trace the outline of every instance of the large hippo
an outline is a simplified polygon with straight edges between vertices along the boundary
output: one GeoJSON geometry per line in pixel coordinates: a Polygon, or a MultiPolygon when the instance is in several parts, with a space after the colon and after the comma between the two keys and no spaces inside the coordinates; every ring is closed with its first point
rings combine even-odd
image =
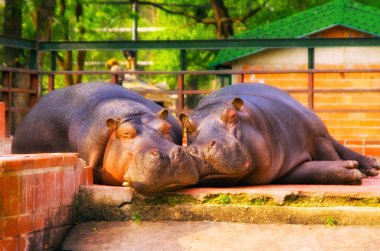
{"type": "Polygon", "coordinates": [[[12,153],[61,152],[78,152],[80,157],[86,161],[88,165],[94,168],[94,182],[112,185],[128,185],[142,193],[151,193],[175,189],[197,183],[198,175],[195,165],[191,164],[194,159],[184,152],[180,146],[181,136],[181,128],[176,118],[169,114],[167,110],[135,93],[120,86],[106,83],[90,83],[86,84],[80,84],[54,91],[44,96],[26,116],[19,126],[13,139],[12,153]]]}
{"type": "Polygon", "coordinates": [[[314,112],[306,108],[285,92],[267,84],[237,84],[223,88],[204,98],[190,116],[181,113],[180,118],[188,134],[189,146],[186,150],[197,159],[200,183],[208,185],[255,185],[273,183],[341,184],[359,184],[364,177],[377,175],[380,165],[377,161],[357,153],[338,143],[328,132],[327,128],[314,112]]]}

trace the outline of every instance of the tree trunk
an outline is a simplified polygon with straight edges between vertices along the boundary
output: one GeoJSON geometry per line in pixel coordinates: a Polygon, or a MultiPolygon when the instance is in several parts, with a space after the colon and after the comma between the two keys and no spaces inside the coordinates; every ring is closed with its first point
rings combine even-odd
{"type": "MultiPolygon", "coordinates": [[[[36,40],[41,41],[47,41],[51,40],[52,26],[55,8],[56,4],[56,0],[42,0],[44,1],[35,0],[37,8],[37,21],[36,28],[37,32],[36,36],[36,40]]],[[[38,65],[38,66],[42,67],[44,53],[39,51],[37,59],[38,65]]]]}
{"type": "MultiPolygon", "coordinates": [[[[86,55],[86,51],[78,51],[77,56],[77,64],[74,70],[81,71],[85,68],[84,67],[86,55]]],[[[74,74],[74,84],[77,84],[82,82],[82,77],[83,75],[76,74],[75,76],[74,74]]]]}
{"type": "MultiPolygon", "coordinates": [[[[15,37],[21,38],[22,30],[22,9],[23,0],[6,0],[5,4],[3,29],[5,35],[15,37]]],[[[9,47],[5,47],[3,56],[6,66],[11,67],[20,68],[25,67],[26,62],[23,50],[21,49],[9,47]]],[[[13,107],[29,107],[29,95],[24,93],[13,93],[11,97],[11,103],[6,103],[6,105],[9,109],[13,107]]],[[[10,83],[12,87],[21,88],[30,88],[30,84],[29,75],[20,73],[12,73],[11,83],[10,83]]],[[[16,128],[24,115],[20,112],[11,112],[11,128],[8,128],[8,131],[11,135],[14,134],[16,128]]],[[[6,102],[9,100],[3,100],[6,102]]]]}
{"type": "Polygon", "coordinates": [[[233,35],[234,35],[233,25],[233,21],[230,17],[228,11],[228,10],[225,6],[223,0],[210,0],[211,5],[216,23],[216,37],[219,39],[225,39],[233,35]]]}

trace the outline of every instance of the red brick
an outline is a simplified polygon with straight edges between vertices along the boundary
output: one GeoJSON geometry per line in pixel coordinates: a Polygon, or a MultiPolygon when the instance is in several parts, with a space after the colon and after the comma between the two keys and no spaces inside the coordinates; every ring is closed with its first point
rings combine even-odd
{"type": "Polygon", "coordinates": [[[363,147],[354,147],[348,146],[348,148],[358,153],[363,154],[364,154],[363,149],[363,147]]]}
{"type": "Polygon", "coordinates": [[[74,222],[74,207],[70,206],[65,206],[67,207],[62,207],[51,209],[49,211],[49,218],[50,226],[48,227],[54,227],[52,228],[68,225],[72,225],[74,222]]]}
{"type": "Polygon", "coordinates": [[[74,153],[64,153],[63,156],[62,164],[63,166],[68,165],[75,165],[77,161],[78,158],[76,154],[74,153]]]}
{"type": "Polygon", "coordinates": [[[51,166],[61,166],[62,164],[63,158],[61,154],[51,154],[50,159],[51,157],[51,166]]]}
{"type": "Polygon", "coordinates": [[[20,251],[31,250],[28,247],[28,241],[26,237],[27,236],[20,236],[18,240],[18,250],[20,251]]]}
{"type": "Polygon", "coordinates": [[[74,201],[75,197],[75,175],[74,170],[71,170],[67,171],[63,171],[62,180],[62,191],[61,189],[62,195],[62,206],[72,205],[74,201]]]}
{"type": "Polygon", "coordinates": [[[33,215],[31,214],[27,214],[23,215],[20,215],[19,220],[19,233],[20,235],[33,231],[33,215]]]}
{"type": "Polygon", "coordinates": [[[52,162],[49,156],[47,155],[42,155],[35,158],[35,168],[42,168],[51,166],[51,162],[52,162]]]}
{"type": "Polygon", "coordinates": [[[348,139],[346,141],[346,145],[363,145],[364,141],[362,140],[348,139]]]}
{"type": "Polygon", "coordinates": [[[3,251],[17,251],[18,249],[18,238],[13,238],[11,239],[4,239],[3,242],[3,251]]]}
{"type": "Polygon", "coordinates": [[[54,172],[50,172],[46,173],[43,173],[41,177],[41,197],[42,209],[48,209],[53,207],[51,206],[55,203],[53,201],[55,200],[54,195],[54,184],[55,186],[54,177],[54,172]]]}
{"type": "Polygon", "coordinates": [[[4,203],[2,203],[3,208],[2,209],[2,216],[6,216],[17,215],[19,210],[19,177],[17,176],[4,176],[0,178],[0,195],[4,203]]]}
{"type": "Polygon", "coordinates": [[[3,218],[3,231],[4,237],[15,237],[18,235],[19,231],[19,216],[13,216],[11,217],[7,217],[3,218]]]}
{"type": "Polygon", "coordinates": [[[380,157],[380,147],[376,147],[366,146],[365,149],[365,155],[369,156],[380,157]]]}
{"type": "Polygon", "coordinates": [[[35,211],[40,210],[42,206],[41,203],[41,174],[35,174],[34,177],[33,195],[33,211],[35,211]]]}
{"type": "Polygon", "coordinates": [[[16,171],[20,170],[21,164],[21,158],[17,157],[10,157],[5,160],[4,160],[3,164],[3,168],[8,172],[12,171],[16,171]]]}
{"type": "Polygon", "coordinates": [[[62,186],[62,180],[63,172],[61,171],[59,171],[54,173],[54,179],[53,196],[53,200],[52,207],[58,207],[61,205],[62,197],[62,192],[61,194],[62,186]]]}
{"type": "Polygon", "coordinates": [[[43,211],[38,211],[33,214],[33,230],[35,231],[42,230],[46,228],[48,224],[47,220],[48,218],[48,211],[46,210],[41,210],[43,211]]]}
{"type": "Polygon", "coordinates": [[[21,170],[30,169],[34,169],[35,167],[35,159],[32,157],[26,157],[21,160],[21,170]]]}
{"type": "Polygon", "coordinates": [[[27,183],[26,192],[27,197],[26,204],[26,212],[28,213],[33,211],[34,195],[35,177],[34,175],[26,175],[26,179],[27,183]]]}
{"type": "Polygon", "coordinates": [[[19,214],[23,214],[26,213],[27,195],[27,183],[26,176],[19,176],[20,187],[19,196],[19,214]]]}
{"type": "MultiPolygon", "coordinates": [[[[0,217],[0,240],[2,240],[3,236],[3,217],[0,217]]],[[[1,248],[0,250],[1,251],[1,248]]]]}

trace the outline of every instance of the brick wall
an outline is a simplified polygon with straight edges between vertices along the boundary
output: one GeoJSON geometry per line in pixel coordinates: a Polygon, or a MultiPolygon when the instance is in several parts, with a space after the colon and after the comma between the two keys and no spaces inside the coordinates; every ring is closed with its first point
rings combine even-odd
{"type": "MultiPolygon", "coordinates": [[[[323,120],[332,135],[339,140],[380,141],[380,113],[376,112],[317,112],[318,116],[323,120]]],[[[316,110],[321,109],[380,109],[380,93],[370,93],[366,92],[358,93],[353,93],[347,92],[345,93],[315,93],[314,100],[314,107],[316,110]]],[[[380,88],[380,73],[347,73],[343,74],[335,73],[321,73],[315,75],[315,89],[348,88],[380,88]]],[[[245,75],[245,82],[257,81],[276,86],[282,89],[307,89],[307,76],[304,74],[291,73],[293,74],[265,74],[245,75]]],[[[307,107],[307,93],[295,93],[291,95],[307,107]]],[[[380,65],[358,65],[354,68],[380,68],[380,65]]],[[[268,67],[250,66],[246,66],[242,69],[268,69],[268,67]]],[[[318,69],[332,69],[333,65],[320,65],[318,69]]],[[[298,68],[307,68],[304,64],[298,68]]]]}
{"type": "Polygon", "coordinates": [[[69,231],[71,226],[75,223],[75,201],[79,186],[92,184],[92,170],[85,167],[83,161],[79,159],[75,153],[53,153],[48,154],[8,155],[0,156],[0,251],[17,250],[54,250],[59,246],[65,235],[69,231]]]}

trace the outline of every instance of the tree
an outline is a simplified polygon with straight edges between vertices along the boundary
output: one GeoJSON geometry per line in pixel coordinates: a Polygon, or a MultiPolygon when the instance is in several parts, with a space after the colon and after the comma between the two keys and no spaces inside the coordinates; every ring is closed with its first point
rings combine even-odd
{"type": "MultiPolygon", "coordinates": [[[[5,3],[4,16],[3,31],[5,35],[15,37],[21,38],[22,30],[22,12],[21,7],[24,0],[6,0],[5,3]]],[[[4,62],[6,66],[18,68],[25,67],[26,63],[24,52],[22,49],[15,48],[9,47],[11,48],[5,48],[3,53],[4,57],[4,62]]],[[[12,103],[6,105],[9,107],[27,107],[29,104],[29,95],[24,93],[14,93],[12,99],[12,103]]],[[[11,79],[12,86],[18,88],[29,88],[30,84],[29,79],[26,74],[14,73],[11,79]]],[[[11,134],[15,129],[15,125],[21,121],[22,117],[22,113],[16,113],[12,112],[11,115],[12,124],[13,128],[9,128],[11,134]]]]}
{"type": "Polygon", "coordinates": [[[245,24],[246,21],[257,13],[264,8],[268,0],[262,1],[256,1],[256,3],[252,4],[252,1],[248,1],[251,3],[244,13],[242,13],[238,16],[231,16],[227,7],[224,0],[210,0],[210,5],[201,4],[199,5],[182,4],[171,5],[147,1],[135,0],[136,3],[140,5],[149,5],[171,14],[180,15],[193,20],[197,23],[201,23],[206,25],[210,25],[214,26],[215,30],[216,37],[219,39],[225,39],[235,34],[233,24],[245,24]],[[212,12],[206,10],[211,8],[212,12]],[[189,8],[193,10],[189,12],[189,8]],[[205,9],[206,5],[208,8],[205,9]]]}

